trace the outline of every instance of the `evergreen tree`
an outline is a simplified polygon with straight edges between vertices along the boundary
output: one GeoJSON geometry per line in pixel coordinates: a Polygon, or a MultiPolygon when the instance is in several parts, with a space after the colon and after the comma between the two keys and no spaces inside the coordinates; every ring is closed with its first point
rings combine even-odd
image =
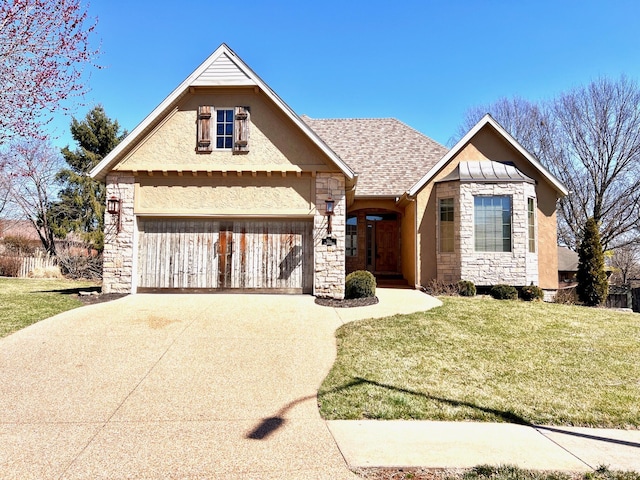
{"type": "Polygon", "coordinates": [[[105,184],[89,177],[88,173],[124,138],[127,132],[121,132],[118,122],[107,117],[103,107],[98,105],[89,112],[83,121],[73,119],[70,128],[72,135],[79,147],[72,152],[68,146],[62,149],[62,154],[69,167],[60,171],[57,178],[64,186],[59,195],[60,200],[53,205],[51,212],[54,231],[57,236],[63,237],[72,232],[77,232],[83,235],[84,239],[94,248],[101,251],[104,245],[104,218],[106,198],[105,184]]]}
{"type": "Polygon", "coordinates": [[[598,306],[604,303],[607,297],[608,291],[608,280],[605,270],[604,257],[597,223],[592,216],[586,223],[582,240],[578,251],[579,261],[577,276],[578,283],[577,290],[579,299],[587,306],[598,306]]]}

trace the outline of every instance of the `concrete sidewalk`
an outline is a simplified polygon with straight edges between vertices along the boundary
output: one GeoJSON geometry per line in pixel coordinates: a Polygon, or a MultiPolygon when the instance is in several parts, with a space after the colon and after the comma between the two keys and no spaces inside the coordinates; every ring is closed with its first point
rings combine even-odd
{"type": "Polygon", "coordinates": [[[339,421],[326,422],[350,468],[363,467],[416,467],[440,469],[451,468],[470,468],[481,464],[498,465],[514,465],[525,469],[585,472],[594,470],[600,466],[606,466],[612,470],[635,471],[640,472],[640,430],[595,429],[571,427],[534,427],[502,423],[449,422],[423,421],[339,421]]]}

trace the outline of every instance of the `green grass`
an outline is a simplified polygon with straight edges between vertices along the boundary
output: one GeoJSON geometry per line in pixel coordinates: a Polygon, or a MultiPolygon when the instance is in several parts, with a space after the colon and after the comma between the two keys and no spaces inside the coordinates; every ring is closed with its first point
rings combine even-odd
{"type": "Polygon", "coordinates": [[[70,309],[83,306],[74,294],[77,290],[96,286],[95,282],[52,279],[28,279],[0,278],[0,339],[14,332],[41,320],[70,309]]]}
{"type": "Polygon", "coordinates": [[[337,332],[338,358],[319,392],[321,414],[328,419],[407,419],[496,421],[520,423],[606,427],[640,427],[640,315],[606,310],[535,302],[499,301],[487,298],[451,298],[443,298],[444,305],[428,312],[357,322],[343,326],[337,332]]]}
{"type": "Polygon", "coordinates": [[[380,469],[363,468],[354,470],[356,474],[365,479],[370,478],[396,480],[530,480],[640,480],[640,474],[632,471],[615,471],[603,466],[592,472],[585,473],[527,470],[508,465],[500,466],[480,465],[471,469],[451,471],[443,470],[427,470],[419,468],[408,468],[398,469],[388,468],[380,469]]]}

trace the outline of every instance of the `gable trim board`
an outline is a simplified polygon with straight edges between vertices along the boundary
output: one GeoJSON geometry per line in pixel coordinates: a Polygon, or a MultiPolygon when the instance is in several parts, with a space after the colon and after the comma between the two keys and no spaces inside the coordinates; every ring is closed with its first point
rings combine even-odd
{"type": "Polygon", "coordinates": [[[547,282],[549,268],[557,268],[555,213],[555,200],[568,192],[488,114],[450,151],[396,119],[349,119],[315,120],[297,115],[224,43],[89,173],[94,178],[107,181],[107,196],[121,199],[121,216],[106,214],[103,291],[131,292],[161,289],[206,291],[228,289],[310,292],[317,296],[343,298],[345,274],[354,269],[381,268],[377,273],[403,278],[416,289],[434,279],[456,280],[463,274],[481,282],[547,282]],[[497,192],[513,197],[513,220],[514,250],[508,253],[475,254],[473,246],[473,195],[493,195],[497,192]],[[234,155],[233,149],[215,149],[198,155],[199,120],[203,104],[220,106],[245,105],[251,138],[242,155],[234,155]],[[438,212],[435,203],[445,194],[456,198],[456,255],[442,255],[438,250],[438,212]],[[537,198],[539,228],[536,232],[536,255],[529,255],[519,237],[525,237],[527,196],[537,198]],[[496,147],[477,152],[467,146],[473,142],[496,147]],[[327,199],[335,201],[334,216],[325,215],[327,199]],[[348,234],[350,258],[345,257],[348,234]],[[502,265],[497,271],[485,265],[502,265]]]}

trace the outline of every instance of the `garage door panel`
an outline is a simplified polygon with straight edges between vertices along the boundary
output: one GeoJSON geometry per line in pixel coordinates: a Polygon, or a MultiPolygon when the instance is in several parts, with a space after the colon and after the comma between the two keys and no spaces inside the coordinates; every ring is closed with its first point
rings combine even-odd
{"type": "Polygon", "coordinates": [[[312,286],[312,265],[313,261],[311,239],[312,226],[310,221],[226,221],[162,219],[139,219],[139,263],[138,268],[139,290],[166,289],[201,289],[277,290],[291,292],[310,291],[312,286]]]}

